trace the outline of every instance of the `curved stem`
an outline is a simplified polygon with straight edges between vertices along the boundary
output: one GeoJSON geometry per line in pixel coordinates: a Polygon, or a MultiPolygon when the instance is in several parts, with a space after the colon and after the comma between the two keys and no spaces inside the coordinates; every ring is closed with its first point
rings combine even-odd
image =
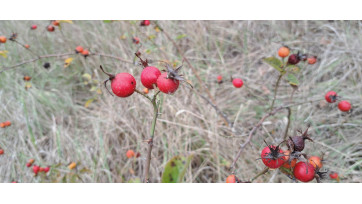
{"type": "Polygon", "coordinates": [[[291,108],[290,107],[286,107],[286,108],[288,112],[288,121],[284,135],[283,140],[283,141],[286,140],[288,134],[288,130],[290,125],[291,117],[291,108]]]}
{"type": "Polygon", "coordinates": [[[273,109],[276,98],[277,91],[279,86],[279,84],[283,75],[281,72],[278,78],[275,86],[273,100],[270,108],[268,109],[271,110],[273,109]]]}
{"type": "Polygon", "coordinates": [[[266,168],[251,179],[250,182],[252,182],[259,177],[264,174],[268,172],[269,170],[269,169],[267,166],[266,168]]]}

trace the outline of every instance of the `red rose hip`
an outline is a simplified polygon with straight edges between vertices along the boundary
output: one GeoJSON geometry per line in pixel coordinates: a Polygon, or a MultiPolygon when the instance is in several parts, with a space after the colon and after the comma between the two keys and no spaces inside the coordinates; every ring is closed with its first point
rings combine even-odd
{"type": "Polygon", "coordinates": [[[340,101],[338,105],[339,110],[341,110],[343,112],[348,112],[351,108],[351,104],[347,101],[340,101]]]}
{"type": "Polygon", "coordinates": [[[229,175],[226,180],[226,183],[237,183],[238,181],[238,180],[235,175],[231,174],[233,175],[229,175]]]}
{"type": "Polygon", "coordinates": [[[108,80],[112,81],[111,82],[111,86],[112,92],[116,95],[120,97],[127,97],[133,94],[136,88],[136,81],[134,77],[131,74],[127,73],[120,73],[116,75],[115,75],[105,72],[102,66],[100,66],[100,68],[103,72],[109,76],[109,77],[110,78],[105,81],[104,82],[105,87],[108,80]]]}
{"type": "Polygon", "coordinates": [[[283,152],[285,152],[278,146],[276,147],[272,145],[269,145],[263,149],[261,155],[262,160],[264,164],[268,167],[272,169],[274,169],[278,168],[284,164],[285,160],[286,160],[283,152]]]}
{"type": "Polygon", "coordinates": [[[234,86],[234,87],[239,88],[241,88],[243,85],[243,81],[239,78],[235,78],[235,80],[234,78],[232,82],[234,86]]]}
{"type": "Polygon", "coordinates": [[[173,93],[178,89],[179,85],[179,80],[167,78],[167,72],[163,72],[158,78],[157,81],[157,86],[161,92],[168,94],[172,94],[173,93]]]}
{"type": "Polygon", "coordinates": [[[315,170],[313,166],[309,162],[308,164],[304,162],[298,162],[294,168],[293,173],[293,174],[295,177],[297,179],[303,182],[308,182],[314,179],[315,174],[315,170]]]}
{"type": "Polygon", "coordinates": [[[155,85],[157,84],[157,80],[161,73],[156,67],[149,66],[149,67],[144,68],[141,74],[141,82],[145,87],[149,89],[153,89],[154,87],[153,88],[154,83],[155,85]]]}
{"type": "Polygon", "coordinates": [[[333,91],[329,91],[325,96],[325,100],[329,103],[333,103],[336,102],[337,98],[337,93],[333,91]]]}
{"type": "Polygon", "coordinates": [[[31,28],[33,30],[37,29],[37,25],[32,25],[31,28]]]}

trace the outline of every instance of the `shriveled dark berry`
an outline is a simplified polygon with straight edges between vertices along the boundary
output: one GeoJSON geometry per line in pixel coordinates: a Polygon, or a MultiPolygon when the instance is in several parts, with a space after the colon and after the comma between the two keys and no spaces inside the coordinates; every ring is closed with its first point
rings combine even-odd
{"type": "Polygon", "coordinates": [[[298,136],[289,137],[286,144],[287,144],[288,149],[292,151],[293,152],[300,152],[304,150],[305,144],[304,140],[308,139],[309,140],[313,142],[313,140],[309,137],[310,135],[308,133],[309,125],[308,127],[303,134],[301,131],[302,135],[298,136]]]}
{"type": "Polygon", "coordinates": [[[50,63],[47,62],[43,64],[43,67],[47,69],[50,68],[50,63]]]}

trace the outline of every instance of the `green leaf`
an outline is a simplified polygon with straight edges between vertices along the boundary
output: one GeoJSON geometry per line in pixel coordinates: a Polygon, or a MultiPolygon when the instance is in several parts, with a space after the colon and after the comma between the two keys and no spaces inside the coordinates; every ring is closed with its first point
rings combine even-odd
{"type": "Polygon", "coordinates": [[[281,68],[283,64],[282,61],[275,57],[267,57],[269,58],[265,58],[262,60],[271,66],[279,71],[279,72],[284,73],[285,71],[281,68]]]}
{"type": "Polygon", "coordinates": [[[299,67],[295,65],[291,65],[289,64],[286,68],[293,72],[294,73],[299,73],[300,72],[300,68],[299,67]]]}
{"type": "Polygon", "coordinates": [[[186,37],[186,34],[180,34],[182,35],[178,35],[176,38],[176,40],[182,39],[182,38],[186,37]]]}
{"type": "Polygon", "coordinates": [[[189,165],[192,159],[193,155],[190,155],[186,157],[184,156],[176,156],[169,160],[166,165],[162,176],[162,183],[178,183],[182,182],[187,168],[189,165]]]}
{"type": "Polygon", "coordinates": [[[296,86],[300,85],[299,84],[299,82],[295,75],[294,75],[290,73],[289,73],[287,77],[287,78],[289,82],[289,84],[296,86]]]}

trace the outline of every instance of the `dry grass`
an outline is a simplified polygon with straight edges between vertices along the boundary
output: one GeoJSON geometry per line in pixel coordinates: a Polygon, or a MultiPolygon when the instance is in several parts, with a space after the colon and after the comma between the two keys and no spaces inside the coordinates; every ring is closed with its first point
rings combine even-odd
{"type": "MultiPolygon", "coordinates": [[[[317,64],[310,66],[303,65],[298,77],[301,83],[299,89],[294,95],[294,103],[320,99],[322,102],[308,103],[293,107],[290,135],[296,134],[296,129],[305,129],[308,122],[312,124],[311,132],[314,143],[308,141],[305,151],[308,155],[326,153],[325,169],[336,171],[343,177],[342,182],[361,182],[362,142],[362,111],[361,22],[349,21],[160,21],[161,26],[174,38],[182,34],[187,36],[176,41],[196,69],[215,98],[218,105],[234,123],[234,135],[224,126],[220,117],[204,100],[190,91],[184,83],[174,95],[162,95],[162,114],[157,122],[150,174],[152,182],[160,182],[163,167],[170,158],[179,154],[194,154],[194,159],[185,176],[186,182],[224,182],[229,173],[228,168],[238,150],[239,144],[244,142],[251,128],[266,112],[271,103],[274,86],[278,76],[277,71],[262,62],[262,57],[275,56],[277,50],[282,44],[317,55],[320,60],[317,64]],[[334,104],[325,104],[323,95],[329,90],[334,90],[345,99],[351,101],[354,111],[350,114],[341,113],[334,104]],[[218,85],[215,77],[220,74],[226,79],[230,77],[241,77],[246,84],[240,89],[236,89],[228,82],[218,85]]],[[[33,176],[31,171],[25,165],[28,159],[33,158],[42,165],[62,164],[59,168],[62,175],[70,171],[65,166],[72,161],[80,162],[78,170],[85,167],[91,171],[81,174],[79,182],[126,182],[135,178],[143,178],[148,136],[152,118],[152,105],[140,95],[135,94],[128,98],[111,97],[100,83],[107,77],[97,69],[101,63],[109,72],[129,72],[135,76],[139,90],[142,86],[139,78],[142,66],[121,62],[115,59],[93,56],[86,59],[75,55],[71,67],[63,68],[65,57],[42,60],[0,73],[0,121],[10,120],[14,125],[5,129],[0,129],[0,145],[6,152],[0,156],[0,181],[38,182],[45,181],[33,176]],[[88,108],[84,107],[85,102],[98,94],[90,91],[91,85],[84,85],[83,73],[93,74],[103,92],[88,108]],[[141,157],[133,161],[126,158],[125,153],[129,148],[142,153],[141,157]],[[32,76],[32,86],[27,92],[24,88],[23,75],[32,76]],[[41,65],[48,60],[52,67],[46,71],[41,65]],[[129,171],[132,166],[134,174],[129,171]]],[[[92,51],[109,54],[132,61],[138,46],[132,43],[132,36],[138,36],[143,43],[142,52],[148,59],[175,61],[180,64],[182,59],[173,45],[161,32],[156,32],[152,26],[139,28],[138,23],[124,21],[109,23],[98,21],[76,21],[72,24],[64,24],[61,32],[48,33],[44,28],[49,21],[34,22],[39,25],[37,30],[30,31],[30,21],[0,21],[0,35],[8,35],[12,32],[19,33],[18,41],[28,44],[38,55],[72,52],[77,45],[83,45],[92,51]],[[155,35],[153,41],[147,40],[148,35],[155,35]],[[123,34],[127,39],[120,39],[123,34]]],[[[258,158],[265,139],[271,143],[281,142],[287,121],[286,112],[283,111],[267,119],[237,163],[236,174],[241,180],[249,180],[265,167],[258,158]]],[[[1,67],[7,67],[35,57],[15,43],[7,42],[0,50],[9,50],[8,58],[0,58],[1,67]]],[[[287,103],[293,90],[283,79],[277,95],[276,106],[287,103]]],[[[292,182],[276,170],[260,177],[255,182],[292,182]]],[[[185,65],[182,71],[186,78],[191,80],[197,92],[202,90],[190,68],[185,65]]],[[[160,67],[159,63],[155,62],[151,64],[160,67]]]]}

